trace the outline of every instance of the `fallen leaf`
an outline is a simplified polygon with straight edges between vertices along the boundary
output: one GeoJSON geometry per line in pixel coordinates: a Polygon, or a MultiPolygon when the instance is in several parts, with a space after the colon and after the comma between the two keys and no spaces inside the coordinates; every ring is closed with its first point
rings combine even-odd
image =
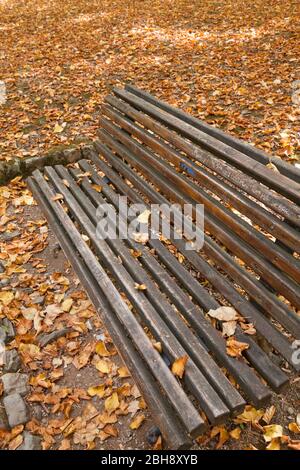
{"type": "Polygon", "coordinates": [[[225,427],[223,426],[214,426],[209,437],[213,438],[218,435],[219,435],[219,440],[216,446],[216,450],[217,449],[221,448],[224,444],[230,437],[230,436],[225,427]]]}
{"type": "Polygon", "coordinates": [[[130,427],[133,431],[134,430],[139,428],[145,419],[145,415],[143,414],[139,414],[132,422],[131,420],[130,427]]]}
{"type": "Polygon", "coordinates": [[[154,450],[162,450],[163,446],[162,448],[162,436],[160,435],[157,439],[157,440],[152,448],[154,450]]]}
{"type": "Polygon", "coordinates": [[[253,324],[252,323],[246,324],[248,323],[240,323],[240,325],[244,332],[245,333],[249,335],[254,335],[256,334],[256,330],[253,324]]]}
{"type": "Polygon", "coordinates": [[[111,372],[112,368],[112,363],[103,359],[100,359],[96,361],[95,366],[98,371],[104,374],[108,374],[111,372]]]}
{"type": "Polygon", "coordinates": [[[118,368],[118,373],[121,378],[125,378],[130,377],[130,374],[128,370],[125,366],[118,368]]]}
{"type": "Polygon", "coordinates": [[[6,306],[7,306],[13,301],[14,297],[14,293],[11,291],[3,291],[1,292],[0,293],[0,302],[4,303],[2,304],[6,306]]]}
{"type": "Polygon", "coordinates": [[[112,395],[105,400],[105,410],[110,414],[116,410],[119,406],[120,404],[119,400],[118,395],[115,391],[112,395]]]}
{"type": "Polygon", "coordinates": [[[147,233],[143,233],[133,232],[132,234],[132,238],[138,243],[144,244],[148,242],[149,238],[149,234],[147,233]]]}
{"type": "Polygon", "coordinates": [[[58,449],[59,450],[70,450],[71,448],[71,444],[69,439],[65,438],[61,441],[61,443],[58,449]]]}
{"type": "Polygon", "coordinates": [[[289,448],[293,450],[297,450],[300,451],[300,440],[291,440],[288,445],[288,449],[289,448]]]}
{"type": "Polygon", "coordinates": [[[235,339],[234,337],[230,337],[227,341],[226,346],[226,351],[229,356],[234,357],[241,357],[243,351],[249,348],[249,345],[246,343],[240,342],[236,340],[235,339]]]}
{"type": "Polygon", "coordinates": [[[91,355],[94,349],[94,343],[92,342],[86,344],[81,352],[76,356],[75,357],[73,361],[73,365],[78,369],[80,369],[86,365],[89,361],[91,355]]]}
{"type": "Polygon", "coordinates": [[[269,424],[271,421],[276,411],[276,409],[274,405],[273,405],[266,409],[266,410],[262,418],[265,423],[269,424]]]}
{"type": "Polygon", "coordinates": [[[188,356],[186,355],[175,360],[172,365],[172,373],[176,376],[177,376],[181,379],[182,379],[185,369],[187,361],[188,361],[188,356]]]}
{"type": "Polygon", "coordinates": [[[87,393],[92,397],[96,396],[96,395],[100,397],[101,399],[105,394],[105,388],[106,390],[105,384],[101,384],[97,386],[92,386],[88,388],[87,393]]]}
{"type": "Polygon", "coordinates": [[[281,449],[280,444],[280,439],[278,438],[274,438],[274,440],[273,438],[267,446],[266,445],[266,450],[271,450],[276,451],[274,450],[279,450],[281,449]]]}
{"type": "Polygon", "coordinates": [[[74,299],[68,298],[63,301],[61,306],[63,311],[65,312],[69,312],[70,311],[74,301],[72,300],[74,299]]]}
{"type": "Polygon", "coordinates": [[[237,312],[234,308],[225,306],[222,306],[214,310],[210,310],[208,311],[208,315],[221,321],[225,321],[226,322],[230,321],[237,320],[238,316],[237,312]]]}
{"type": "Polygon", "coordinates": [[[128,406],[128,412],[132,414],[133,415],[137,413],[140,409],[140,404],[139,400],[135,399],[130,402],[128,406]]]}
{"type": "Polygon", "coordinates": [[[93,184],[91,185],[93,189],[99,193],[102,191],[102,187],[101,186],[96,184],[93,184]]]}
{"type": "Polygon", "coordinates": [[[283,434],[283,430],[281,425],[274,424],[272,425],[268,425],[263,427],[263,432],[264,438],[266,442],[271,442],[271,440],[282,436],[283,434]]]}
{"type": "Polygon", "coordinates": [[[235,334],[237,323],[236,321],[227,321],[222,323],[222,335],[225,336],[229,337],[235,334]]]}
{"type": "Polygon", "coordinates": [[[234,419],[235,424],[236,423],[248,423],[257,424],[263,416],[264,414],[264,410],[262,409],[257,410],[257,409],[250,405],[246,405],[246,406],[243,412],[234,419]]]}
{"type": "Polygon", "coordinates": [[[65,128],[57,123],[54,128],[53,132],[55,133],[59,133],[63,132],[64,129],[65,128]]]}
{"type": "Polygon", "coordinates": [[[18,436],[13,439],[9,442],[9,447],[8,445],[9,450],[16,450],[23,442],[23,437],[20,433],[18,436]]]}
{"type": "Polygon", "coordinates": [[[111,355],[111,354],[107,349],[105,343],[102,341],[98,341],[96,345],[95,350],[97,354],[103,357],[107,357],[111,355]]]}
{"type": "Polygon", "coordinates": [[[134,286],[136,290],[146,290],[147,288],[145,284],[141,284],[135,283],[135,286],[134,286]]]}
{"type": "Polygon", "coordinates": [[[151,211],[146,209],[147,210],[145,210],[137,217],[137,221],[144,224],[147,223],[148,223],[149,218],[151,214],[151,211]]]}
{"type": "Polygon", "coordinates": [[[288,428],[291,432],[296,433],[300,433],[300,429],[299,425],[295,422],[291,422],[293,423],[289,423],[288,428]]]}
{"type": "Polygon", "coordinates": [[[230,436],[231,437],[235,439],[235,440],[239,440],[240,438],[241,433],[241,429],[240,427],[236,427],[236,428],[229,432],[230,436]]]}

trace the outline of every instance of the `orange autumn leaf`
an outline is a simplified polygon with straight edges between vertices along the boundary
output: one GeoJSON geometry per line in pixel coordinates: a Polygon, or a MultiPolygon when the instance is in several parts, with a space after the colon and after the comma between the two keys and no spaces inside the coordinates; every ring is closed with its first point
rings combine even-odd
{"type": "Polygon", "coordinates": [[[138,429],[141,425],[145,419],[145,415],[143,414],[138,414],[130,424],[130,428],[133,430],[138,429]]]}
{"type": "Polygon", "coordinates": [[[177,376],[181,379],[183,377],[187,361],[188,361],[188,356],[186,355],[175,360],[172,365],[172,373],[176,376],[177,376]]]}
{"type": "Polygon", "coordinates": [[[226,351],[229,356],[234,357],[241,357],[243,351],[248,349],[249,348],[249,344],[237,341],[234,337],[231,337],[227,340],[226,345],[226,351]]]}

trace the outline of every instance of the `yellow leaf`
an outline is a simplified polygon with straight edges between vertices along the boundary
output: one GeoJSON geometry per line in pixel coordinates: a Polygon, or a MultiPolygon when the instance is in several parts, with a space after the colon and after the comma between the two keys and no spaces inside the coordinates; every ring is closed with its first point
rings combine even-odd
{"type": "Polygon", "coordinates": [[[144,233],[134,232],[132,234],[132,238],[138,243],[146,244],[149,239],[149,237],[148,233],[144,233]]]}
{"type": "Polygon", "coordinates": [[[161,342],[155,342],[154,341],[153,346],[161,355],[162,351],[162,347],[161,342]]]}
{"type": "Polygon", "coordinates": [[[218,435],[219,435],[219,440],[217,445],[216,448],[217,449],[221,448],[225,442],[229,439],[230,435],[229,434],[224,426],[215,426],[212,430],[210,436],[212,438],[218,435]]]}
{"type": "Polygon", "coordinates": [[[288,427],[291,432],[296,433],[300,433],[300,428],[296,422],[291,422],[293,423],[289,423],[288,427]]]}
{"type": "Polygon", "coordinates": [[[105,384],[101,384],[97,386],[92,386],[88,388],[87,393],[92,397],[97,395],[98,396],[101,398],[104,396],[105,392],[105,384]]]}
{"type": "Polygon", "coordinates": [[[6,306],[10,304],[14,298],[14,293],[11,291],[2,291],[4,292],[0,292],[0,301],[6,306]]]}
{"type": "Polygon", "coordinates": [[[283,430],[281,425],[278,425],[274,424],[272,425],[264,426],[263,429],[264,434],[264,438],[266,442],[271,442],[273,438],[274,439],[283,435],[283,430]]]}
{"type": "Polygon", "coordinates": [[[65,128],[57,123],[54,128],[54,131],[52,132],[57,133],[61,133],[64,129],[65,128]]]}
{"type": "Polygon", "coordinates": [[[120,404],[119,400],[118,395],[115,391],[112,395],[105,400],[105,409],[109,414],[116,410],[119,406],[120,404]]]}
{"type": "Polygon", "coordinates": [[[274,171],[275,172],[279,173],[279,172],[278,168],[272,163],[270,162],[265,166],[268,168],[274,171]]]}
{"type": "Polygon", "coordinates": [[[186,364],[188,359],[188,356],[184,356],[175,360],[172,365],[172,373],[180,378],[182,378],[184,373],[186,364]]]}
{"type": "Polygon", "coordinates": [[[180,264],[182,264],[185,258],[184,255],[180,254],[182,253],[177,253],[177,258],[180,264]]]}
{"type": "Polygon", "coordinates": [[[97,370],[104,374],[109,374],[111,371],[111,362],[105,361],[104,359],[100,359],[96,362],[95,366],[97,370]]]}
{"type": "Polygon", "coordinates": [[[225,322],[237,320],[238,316],[237,312],[234,308],[225,306],[222,306],[214,310],[210,310],[208,311],[208,315],[221,321],[225,321],[225,322]]]}
{"type": "Polygon", "coordinates": [[[240,438],[241,432],[241,428],[239,427],[237,427],[231,431],[229,432],[231,433],[229,433],[232,438],[238,440],[240,438]]]}
{"type": "Polygon", "coordinates": [[[128,370],[125,366],[118,368],[118,373],[121,378],[125,378],[130,377],[130,374],[128,370]]]}
{"type": "Polygon", "coordinates": [[[107,357],[111,355],[109,351],[108,351],[104,342],[102,341],[98,341],[96,345],[95,350],[97,354],[103,357],[107,357]]]}
{"type": "Polygon", "coordinates": [[[145,420],[145,415],[143,414],[139,414],[130,424],[130,428],[133,430],[138,429],[141,425],[144,420],[145,420]]]}
{"type": "Polygon", "coordinates": [[[262,409],[256,410],[258,409],[256,409],[250,405],[246,405],[245,409],[242,414],[238,415],[234,420],[234,422],[239,423],[250,423],[254,424],[258,423],[264,414],[264,410],[262,409]]]}
{"type": "Polygon", "coordinates": [[[271,450],[275,451],[276,450],[280,450],[280,442],[279,438],[274,438],[274,440],[273,438],[267,446],[266,445],[266,450],[271,450]]]}
{"type": "Polygon", "coordinates": [[[69,312],[71,308],[73,303],[73,299],[69,298],[67,298],[67,299],[63,301],[62,306],[63,311],[65,312],[69,312]]]}
{"type": "Polygon", "coordinates": [[[146,290],[147,288],[145,284],[141,284],[135,283],[135,289],[140,290],[146,290]]]}

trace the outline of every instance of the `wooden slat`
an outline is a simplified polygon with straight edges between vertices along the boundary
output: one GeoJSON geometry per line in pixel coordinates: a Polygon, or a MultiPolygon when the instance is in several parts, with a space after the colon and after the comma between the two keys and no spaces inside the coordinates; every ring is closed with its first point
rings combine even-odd
{"type": "Polygon", "coordinates": [[[156,98],[150,94],[132,85],[126,85],[125,89],[143,99],[149,102],[186,122],[194,127],[219,140],[261,163],[266,166],[270,162],[276,165],[280,173],[294,180],[295,182],[300,183],[300,171],[294,166],[284,161],[277,157],[274,157],[244,141],[238,139],[230,134],[226,133],[220,129],[212,126],[186,113],[181,110],[170,105],[156,98]]]}
{"type": "Polygon", "coordinates": [[[171,449],[187,449],[191,447],[192,441],[187,435],[169,403],[167,398],[159,387],[153,376],[136,350],[127,336],[126,331],[120,322],[117,318],[99,287],[89,268],[79,256],[73,241],[56,218],[48,203],[33,178],[28,178],[28,184],[35,198],[39,203],[46,218],[49,224],[59,241],[60,245],[92,302],[103,322],[108,329],[115,346],[126,364],[146,401],[151,411],[154,420],[161,431],[164,438],[171,449]]]}
{"type": "MultiPolygon", "coordinates": [[[[233,413],[240,411],[245,404],[243,399],[229,382],[198,339],[174,311],[174,310],[166,300],[150,277],[145,272],[138,261],[133,258],[130,252],[119,239],[107,239],[108,243],[117,256],[121,258],[124,266],[136,281],[147,286],[146,295],[177,338],[196,364],[228,406],[233,413]]],[[[92,187],[85,177],[81,183],[82,187],[85,191],[89,198],[80,190],[78,186],[63,167],[56,167],[58,173],[63,179],[68,181],[70,190],[82,207],[93,221],[97,222],[96,210],[95,206],[91,207],[89,201],[91,200],[97,205],[106,203],[102,196],[96,191],[92,187]]],[[[128,239],[127,244],[134,249],[138,249],[137,244],[128,239]]],[[[72,174],[78,176],[78,171],[71,171],[72,174]]],[[[143,246],[139,248],[143,251],[143,246]]],[[[113,227],[112,219],[111,223],[113,227]]]]}
{"type": "Polygon", "coordinates": [[[103,114],[120,125],[128,132],[150,147],[154,151],[174,164],[179,171],[183,170],[194,179],[200,182],[201,186],[217,195],[222,201],[227,203],[237,209],[254,223],[259,225],[275,237],[281,240],[294,251],[299,250],[300,242],[300,237],[298,232],[294,230],[284,222],[263,207],[252,200],[246,197],[235,188],[211,173],[202,166],[201,167],[166,143],[157,135],[149,132],[139,125],[133,123],[132,119],[127,118],[119,112],[110,106],[104,105],[101,108],[103,114]]]}
{"type": "MultiPolygon", "coordinates": [[[[166,272],[161,270],[154,257],[150,255],[140,246],[134,248],[142,251],[141,263],[145,265],[159,284],[163,287],[176,306],[181,309],[181,313],[192,326],[208,347],[218,359],[220,364],[224,364],[244,390],[249,397],[249,388],[258,380],[249,369],[241,362],[229,357],[226,352],[226,345],[224,340],[206,319],[202,318],[200,312],[196,310],[189,298],[178,287],[166,272]]],[[[220,305],[178,261],[161,242],[150,238],[148,244],[164,264],[179,281],[206,311],[218,308],[220,305]]],[[[243,353],[272,387],[275,391],[279,391],[287,385],[288,378],[252,340],[251,347],[243,353]]],[[[135,203],[144,203],[143,199],[135,194],[132,190],[118,175],[96,156],[95,161],[102,170],[122,193],[135,203]]],[[[102,186],[102,193],[117,207],[118,197],[109,185],[104,183],[87,161],[80,161],[79,165],[84,171],[89,173],[93,182],[102,186]]],[[[249,343],[250,338],[239,330],[239,326],[237,330],[241,341],[249,343]]]]}
{"type": "Polygon", "coordinates": [[[300,210],[278,194],[270,190],[265,185],[261,184],[253,178],[246,175],[241,171],[215,156],[211,153],[202,149],[191,142],[188,141],[179,135],[143,113],[134,108],[127,103],[112,96],[107,96],[105,101],[131,118],[141,123],[193,159],[199,162],[222,177],[234,184],[236,186],[263,203],[268,207],[297,226],[300,226],[300,210]]]}
{"type": "Polygon", "coordinates": [[[157,107],[130,93],[124,90],[114,89],[115,94],[144,112],[152,116],[204,148],[219,156],[226,161],[243,170],[243,172],[250,175],[291,200],[299,204],[300,202],[300,184],[282,175],[280,175],[261,164],[252,160],[251,158],[243,154],[235,149],[186,123],[176,117],[169,114],[161,110],[157,107]]]}
{"type": "MultiPolygon", "coordinates": [[[[261,312],[257,311],[254,307],[235,290],[231,283],[207,263],[199,255],[195,253],[198,263],[196,267],[216,288],[237,309],[240,313],[251,321],[256,325],[256,329],[271,343],[273,347],[279,351],[290,363],[295,368],[299,368],[292,359],[293,351],[291,346],[284,336],[262,316],[261,312]]],[[[101,152],[110,163],[114,167],[121,173],[125,175],[127,179],[133,182],[135,186],[153,202],[160,203],[168,201],[150,187],[145,181],[140,179],[130,168],[126,166],[113,154],[106,150],[104,146],[100,144],[96,144],[97,149],[101,152]]],[[[219,262],[223,259],[226,264],[229,256],[222,251],[218,250],[219,262]]],[[[236,270],[242,270],[238,265],[234,266],[236,270]]],[[[173,242],[177,247],[178,240],[173,240],[173,242]]],[[[98,163],[100,168],[101,163],[98,158],[98,163]]],[[[97,165],[97,159],[93,159],[97,165]]]]}
{"type": "Polygon", "coordinates": [[[33,175],[42,192],[49,202],[59,221],[66,229],[76,245],[78,251],[92,271],[97,282],[112,309],[124,326],[133,343],[136,347],[153,374],[160,384],[164,391],[169,397],[170,402],[188,433],[193,437],[199,435],[205,429],[205,424],[198,412],[172,374],[158,352],[153,347],[149,339],[143,329],[122,299],[118,291],[101,266],[92,252],[82,238],[75,226],[58,201],[52,201],[55,194],[43,178],[40,172],[36,170],[33,175]]]}
{"type": "MultiPolygon", "coordinates": [[[[289,309],[273,295],[272,296],[268,290],[263,288],[252,275],[235,263],[231,257],[225,253],[221,253],[218,245],[209,237],[205,234],[204,238],[205,242],[203,248],[204,251],[209,250],[209,255],[219,260],[226,257],[225,264],[225,270],[243,287],[253,296],[256,297],[257,302],[268,311],[272,305],[271,315],[275,318],[297,337],[300,333],[300,319],[293,311],[289,309]]],[[[101,131],[101,137],[102,141],[107,143],[123,157],[141,171],[148,178],[164,191],[166,195],[175,201],[181,204],[194,202],[182,194],[173,186],[171,187],[168,180],[161,176],[144,162],[139,159],[123,145],[116,142],[108,133],[101,131]]],[[[228,233],[223,225],[216,222],[206,214],[205,221],[206,227],[209,227],[216,237],[220,239],[224,244],[224,238],[227,246],[231,249],[234,248],[234,251],[252,265],[251,250],[247,258],[243,253],[247,248],[243,242],[236,240],[234,234],[228,233]]],[[[270,272],[277,274],[276,269],[269,264],[268,268],[265,260],[263,273],[272,286],[275,282],[270,277],[270,272]]],[[[283,291],[287,298],[290,294],[290,292],[283,291]]],[[[253,266],[258,270],[262,266],[253,266]]],[[[296,294],[299,289],[296,287],[296,294]]]]}
{"type": "MultiPolygon", "coordinates": [[[[135,289],[135,284],[140,282],[138,278],[133,279],[111,250],[106,240],[102,240],[96,233],[96,225],[92,223],[88,215],[80,206],[69,190],[60,179],[53,168],[46,167],[45,172],[47,176],[54,185],[59,193],[63,195],[68,206],[73,215],[92,242],[94,247],[102,262],[109,269],[136,309],[145,324],[149,327],[155,338],[161,342],[165,352],[170,358],[172,363],[178,358],[188,354],[166,325],[148,300],[144,292],[135,289]]],[[[214,424],[224,421],[225,417],[229,415],[228,409],[208,382],[191,358],[189,358],[183,379],[188,389],[199,401],[202,408],[207,415],[210,421],[214,424]]],[[[122,250],[122,243],[119,243],[119,250],[122,250]]],[[[135,260],[131,258],[132,265],[135,260]]],[[[81,191],[78,187],[76,191],[81,191]]],[[[88,205],[84,209],[89,208],[88,205]]]]}

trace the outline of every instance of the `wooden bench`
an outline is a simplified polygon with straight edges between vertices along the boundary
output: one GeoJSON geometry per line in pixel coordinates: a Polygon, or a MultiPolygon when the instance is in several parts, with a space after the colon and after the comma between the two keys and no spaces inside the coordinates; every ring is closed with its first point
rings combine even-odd
{"type": "Polygon", "coordinates": [[[266,154],[162,102],[132,85],[123,90],[117,89],[104,102],[98,140],[85,150],[86,159],[71,167],[57,166],[34,172],[28,183],[80,280],[104,322],[115,344],[137,383],[168,446],[172,448],[189,448],[193,439],[204,431],[208,423],[217,424],[241,412],[248,401],[258,408],[267,404],[273,390],[280,393],[287,384],[292,370],[299,371],[300,365],[294,359],[293,341],[300,338],[300,288],[299,236],[300,216],[300,172],[284,162],[266,154]],[[133,239],[99,239],[96,234],[98,205],[105,203],[118,207],[119,195],[127,196],[130,203],[157,204],[203,204],[205,208],[205,232],[203,249],[196,251],[187,249],[185,240],[177,239],[172,227],[169,240],[149,238],[148,243],[142,244],[133,239]],[[239,358],[228,355],[226,339],[221,333],[222,322],[212,320],[206,313],[222,305],[233,306],[240,316],[234,336],[237,341],[249,344],[239,358]],[[172,362],[184,356],[188,357],[182,381],[170,371],[172,362]],[[162,353],[153,346],[154,342],[161,343],[162,353]],[[278,172],[268,167],[270,162],[276,166],[278,172]],[[53,197],[58,193],[63,196],[63,200],[53,197]],[[251,326],[254,335],[246,334],[251,326]],[[88,237],[89,244],[82,237],[82,233],[88,237]],[[136,286],[145,285],[146,289],[141,290],[136,286]]]}

